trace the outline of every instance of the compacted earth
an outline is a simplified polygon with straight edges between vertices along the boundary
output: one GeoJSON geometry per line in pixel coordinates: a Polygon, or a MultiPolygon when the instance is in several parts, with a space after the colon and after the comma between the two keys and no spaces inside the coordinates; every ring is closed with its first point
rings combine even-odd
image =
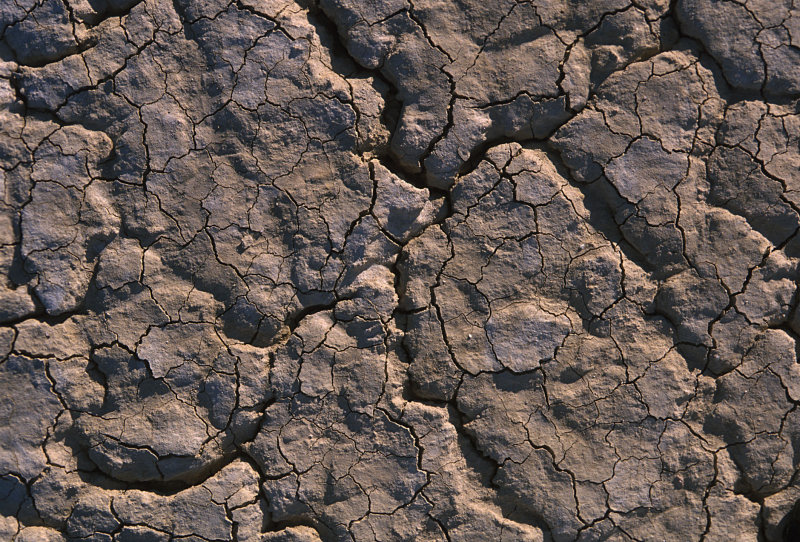
{"type": "Polygon", "coordinates": [[[797,541],[800,536],[800,394],[798,281],[800,255],[800,3],[785,0],[2,0],[0,15],[0,540],[21,542],[424,541],[797,541]]]}

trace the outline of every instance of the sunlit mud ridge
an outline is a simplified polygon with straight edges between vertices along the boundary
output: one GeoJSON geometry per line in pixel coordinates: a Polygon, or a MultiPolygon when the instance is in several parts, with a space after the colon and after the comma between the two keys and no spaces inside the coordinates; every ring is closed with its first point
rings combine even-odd
{"type": "Polygon", "coordinates": [[[800,233],[800,5],[790,0],[8,0],[0,9],[0,541],[43,542],[731,541],[786,542],[800,540],[800,369],[797,358],[800,233]]]}

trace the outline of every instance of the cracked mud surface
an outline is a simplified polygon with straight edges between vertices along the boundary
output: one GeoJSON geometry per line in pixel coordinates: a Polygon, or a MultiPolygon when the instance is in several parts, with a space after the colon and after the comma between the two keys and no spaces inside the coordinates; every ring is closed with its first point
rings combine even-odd
{"type": "Polygon", "coordinates": [[[286,541],[779,541],[800,539],[800,398],[798,281],[800,258],[800,5],[792,0],[11,0],[0,3],[0,448],[0,541],[286,541]]]}

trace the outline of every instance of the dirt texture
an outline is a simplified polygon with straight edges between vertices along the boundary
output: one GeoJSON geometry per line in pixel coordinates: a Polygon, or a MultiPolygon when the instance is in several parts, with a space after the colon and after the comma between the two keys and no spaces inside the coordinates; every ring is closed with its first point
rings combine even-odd
{"type": "Polygon", "coordinates": [[[800,395],[798,283],[800,272],[800,3],[785,0],[1,0],[0,19],[0,540],[20,542],[379,542],[798,541],[800,537],[800,395]]]}

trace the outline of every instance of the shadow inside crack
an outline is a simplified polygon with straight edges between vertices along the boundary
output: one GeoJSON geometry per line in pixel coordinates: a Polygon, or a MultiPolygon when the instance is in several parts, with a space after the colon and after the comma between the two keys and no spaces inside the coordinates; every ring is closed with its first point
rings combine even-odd
{"type": "Polygon", "coordinates": [[[800,542],[800,501],[797,501],[790,512],[786,515],[782,521],[784,525],[783,530],[783,542],[800,542]]]}

